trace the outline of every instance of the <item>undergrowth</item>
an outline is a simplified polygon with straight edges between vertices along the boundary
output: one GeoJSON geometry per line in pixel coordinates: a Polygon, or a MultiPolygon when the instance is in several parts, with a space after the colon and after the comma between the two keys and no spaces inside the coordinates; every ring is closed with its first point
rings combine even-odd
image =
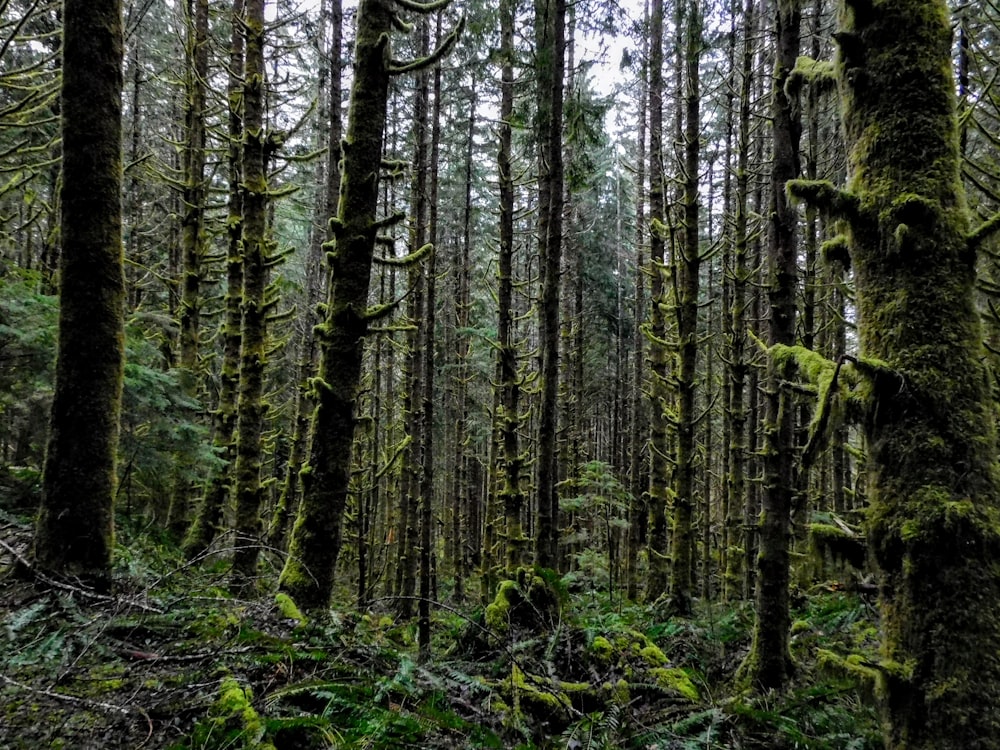
{"type": "Polygon", "coordinates": [[[657,621],[651,608],[610,600],[602,593],[573,594],[553,575],[527,570],[505,590],[506,604],[494,602],[492,627],[481,609],[457,603],[435,609],[433,658],[421,664],[417,656],[414,624],[398,620],[386,599],[369,611],[333,610],[327,618],[297,619],[270,596],[241,601],[227,593],[225,553],[190,564],[167,542],[125,524],[119,536],[115,598],[98,598],[72,586],[50,587],[15,575],[14,556],[26,554],[31,531],[24,522],[4,515],[0,520],[5,549],[0,549],[0,707],[0,748],[142,747],[178,750],[358,748],[689,749],[746,748],[861,750],[880,746],[873,685],[849,665],[876,658],[877,628],[871,606],[851,593],[819,591],[802,599],[791,637],[797,668],[794,684],[782,695],[751,696],[736,691],[731,681],[748,648],[752,609],[748,603],[701,605],[694,619],[657,621]]]}

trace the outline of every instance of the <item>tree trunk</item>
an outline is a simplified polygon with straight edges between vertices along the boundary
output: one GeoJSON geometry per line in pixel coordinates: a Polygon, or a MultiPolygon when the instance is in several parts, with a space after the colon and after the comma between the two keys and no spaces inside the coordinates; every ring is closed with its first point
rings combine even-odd
{"type": "Polygon", "coordinates": [[[869,454],[869,541],[879,574],[884,654],[879,670],[887,726],[886,747],[925,750],[1000,748],[1000,715],[989,707],[1000,705],[1000,573],[995,561],[1000,542],[995,424],[979,315],[974,304],[976,249],[996,223],[971,232],[962,182],[948,7],[941,0],[885,0],[857,8],[836,36],[840,47],[836,68],[849,153],[849,192],[838,193],[829,183],[792,184],[795,192],[846,220],[857,291],[862,370],[869,378],[866,436],[869,454]]]}
{"type": "Polygon", "coordinates": [[[341,192],[338,214],[333,220],[336,248],[328,254],[332,275],[325,321],[316,329],[321,351],[318,377],[312,382],[316,407],[312,419],[310,458],[302,472],[303,494],[289,549],[289,555],[279,581],[279,587],[307,611],[326,608],[333,588],[335,566],[341,547],[342,519],[347,503],[351,474],[355,420],[354,409],[361,378],[363,338],[371,321],[396,309],[394,304],[372,311],[367,307],[373,255],[379,229],[400,219],[396,216],[380,221],[376,216],[390,76],[434,63],[453,44],[458,32],[451,34],[442,47],[416,64],[397,63],[391,59],[389,39],[398,22],[392,0],[363,0],[358,12],[354,67],[355,75],[350,98],[347,133],[343,148],[341,192]]]}
{"type": "Polygon", "coordinates": [[[115,463],[124,363],[124,281],[121,229],[121,110],[123,37],[119,0],[65,0],[63,8],[62,153],[60,300],[58,350],[49,437],[43,475],[42,498],[34,542],[34,562],[41,569],[60,576],[75,576],[100,589],[109,589],[113,535],[113,504],[116,481],[115,463]]]}
{"type": "MultiPolygon", "coordinates": [[[[663,594],[667,586],[667,510],[669,491],[669,461],[665,409],[668,356],[664,342],[665,326],[661,305],[667,300],[664,281],[665,243],[660,230],[650,233],[649,273],[651,278],[649,319],[647,330],[650,346],[650,462],[648,499],[649,507],[647,601],[651,601],[663,594]]],[[[665,170],[663,144],[663,0],[652,0],[650,9],[649,94],[649,178],[650,182],[649,205],[651,223],[663,225],[665,217],[665,170]]]]}
{"type": "Polygon", "coordinates": [[[507,572],[511,575],[524,562],[525,541],[522,522],[524,501],[522,483],[523,462],[519,438],[520,418],[521,375],[519,371],[517,345],[514,339],[513,279],[514,235],[514,180],[511,161],[512,119],[514,108],[514,0],[503,0],[500,11],[501,43],[501,98],[498,163],[500,199],[498,281],[498,380],[500,409],[497,418],[500,437],[502,469],[498,494],[503,507],[505,522],[507,572]]]}
{"type": "Polygon", "coordinates": [[[265,31],[264,0],[247,0],[244,28],[246,36],[246,56],[243,97],[244,115],[242,202],[244,212],[242,224],[241,247],[244,265],[239,392],[237,401],[236,460],[234,473],[235,525],[236,536],[233,563],[233,582],[239,588],[247,587],[255,575],[261,540],[261,524],[260,511],[263,494],[261,475],[262,452],[261,445],[266,405],[263,401],[267,306],[265,300],[267,277],[268,233],[267,218],[269,198],[266,171],[265,144],[264,37],[265,31]]]}
{"type": "Polygon", "coordinates": [[[230,50],[228,90],[229,114],[228,141],[228,179],[227,242],[225,312],[222,334],[223,348],[218,406],[214,415],[213,447],[224,457],[225,466],[213,473],[183,545],[186,556],[192,559],[203,553],[220,532],[225,504],[230,495],[233,463],[235,459],[235,440],[237,416],[236,405],[239,380],[239,361],[241,337],[241,300],[243,281],[243,260],[241,248],[241,227],[243,215],[241,183],[242,179],[242,149],[243,117],[241,100],[242,78],[244,63],[244,41],[242,23],[244,0],[234,0],[231,15],[232,30],[230,50]]]}
{"type": "Polygon", "coordinates": [[[535,564],[547,568],[557,568],[559,560],[559,510],[557,484],[557,469],[559,357],[559,309],[564,195],[562,140],[566,1],[535,0],[536,56],[538,60],[537,87],[537,114],[539,150],[539,246],[542,270],[542,285],[539,303],[540,379],[541,399],[539,407],[538,444],[536,459],[537,525],[535,532],[535,564]]]}
{"type": "MultiPolygon", "coordinates": [[[[767,374],[765,428],[765,474],[760,525],[760,550],[757,560],[756,616],[751,651],[747,658],[748,675],[754,687],[760,690],[783,689],[793,670],[789,646],[789,578],[790,516],[794,494],[794,411],[788,395],[780,386],[789,377],[771,357],[767,374]]],[[[779,0],[776,9],[777,48],[772,88],[772,113],[774,125],[771,191],[771,221],[768,258],[770,316],[768,332],[768,345],[793,345],[795,340],[796,236],[797,213],[785,196],[785,182],[798,176],[800,127],[796,105],[785,85],[799,55],[800,0],[779,0]]]]}
{"type": "MultiPolygon", "coordinates": [[[[208,61],[208,0],[188,0],[185,18],[186,23],[185,138],[182,162],[183,176],[183,213],[181,235],[181,291],[179,309],[179,364],[182,387],[189,398],[197,397],[198,390],[202,268],[204,255],[206,186],[205,182],[206,110],[206,83],[209,78],[208,61]]],[[[191,521],[191,496],[193,488],[185,475],[185,467],[176,466],[168,517],[168,527],[175,539],[182,539],[191,521]]]]}
{"type": "Polygon", "coordinates": [[[677,432],[675,485],[673,502],[672,557],[669,609],[675,614],[686,617],[692,614],[695,544],[693,533],[694,493],[696,467],[695,442],[696,370],[698,351],[698,318],[700,281],[699,192],[700,128],[699,73],[702,19],[697,0],[686,2],[684,65],[686,84],[685,99],[683,226],[684,242],[675,264],[678,276],[676,309],[679,350],[676,380],[678,389],[676,428],[677,432]]]}

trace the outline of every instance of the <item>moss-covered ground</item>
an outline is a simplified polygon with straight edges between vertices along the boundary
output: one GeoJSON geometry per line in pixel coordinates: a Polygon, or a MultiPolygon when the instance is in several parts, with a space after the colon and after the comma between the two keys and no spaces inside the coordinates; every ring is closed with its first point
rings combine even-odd
{"type": "Polygon", "coordinates": [[[31,529],[21,520],[3,515],[0,519],[0,638],[0,748],[274,748],[278,750],[324,748],[869,748],[880,747],[873,697],[878,628],[870,604],[852,594],[823,588],[797,598],[792,640],[798,673],[788,693],[753,699],[735,685],[735,676],[748,647],[752,610],[748,603],[700,605],[693,620],[657,620],[652,608],[611,602],[600,595],[568,593],[559,578],[527,569],[500,587],[490,607],[453,602],[435,609],[433,659],[418,662],[415,625],[397,620],[387,600],[364,612],[335,608],[325,621],[302,619],[291,602],[262,592],[258,599],[235,599],[225,590],[226,564],[187,565],[175,548],[121,528],[114,598],[96,598],[73,587],[53,588],[16,572],[16,555],[26,555],[31,529]]]}

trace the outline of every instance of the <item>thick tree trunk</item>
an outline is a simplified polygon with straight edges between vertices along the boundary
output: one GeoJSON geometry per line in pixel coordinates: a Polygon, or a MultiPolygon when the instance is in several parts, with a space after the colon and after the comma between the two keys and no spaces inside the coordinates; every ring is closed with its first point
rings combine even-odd
{"type": "Polygon", "coordinates": [[[65,0],[63,14],[62,150],[60,312],[55,385],[43,478],[42,497],[33,550],[35,565],[51,573],[77,577],[101,589],[109,588],[113,535],[113,503],[116,480],[115,463],[124,361],[124,282],[121,229],[121,110],[123,38],[119,0],[65,0]]]}
{"type": "Polygon", "coordinates": [[[377,230],[378,168],[381,161],[389,79],[388,60],[388,37],[392,29],[392,4],[387,0],[364,0],[359,8],[353,84],[343,162],[340,210],[337,218],[336,249],[329,255],[333,273],[326,319],[318,332],[321,349],[319,375],[314,384],[315,409],[313,417],[310,459],[302,473],[303,495],[290,546],[289,557],[280,578],[280,588],[307,610],[326,607],[332,590],[335,563],[340,552],[343,514],[348,494],[355,420],[354,407],[361,374],[362,339],[367,329],[366,313],[372,260],[377,230]]]}
{"type": "Polygon", "coordinates": [[[911,750],[987,749],[1000,747],[1000,643],[1000,535],[994,414],[979,316],[974,303],[976,249],[985,232],[971,232],[960,174],[959,141],[948,7],[942,0],[884,0],[856,7],[842,19],[837,68],[849,154],[849,192],[838,193],[827,183],[792,184],[793,191],[846,219],[851,259],[855,270],[863,373],[869,374],[869,407],[865,429],[869,454],[869,541],[879,571],[884,658],[879,667],[887,726],[886,747],[911,750]]]}

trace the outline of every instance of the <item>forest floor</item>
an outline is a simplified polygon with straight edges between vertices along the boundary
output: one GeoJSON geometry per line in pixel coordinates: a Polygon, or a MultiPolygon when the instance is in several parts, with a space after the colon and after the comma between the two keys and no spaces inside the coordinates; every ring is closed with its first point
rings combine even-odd
{"type": "Polygon", "coordinates": [[[31,530],[23,519],[0,513],[0,614],[5,642],[0,651],[0,748],[134,749],[311,748],[516,748],[769,749],[858,750],[882,746],[866,664],[875,659],[878,633],[870,603],[827,586],[797,598],[793,637],[797,676],[787,693],[754,697],[738,689],[737,670],[749,646],[750,605],[703,605],[692,620],[661,619],[652,607],[624,604],[593,592],[569,593],[563,583],[528,570],[506,585],[490,608],[455,601],[435,608],[431,659],[418,659],[415,621],[401,619],[386,601],[364,613],[334,610],[324,622],[299,620],[295,611],[266,594],[257,600],[235,599],[225,589],[225,563],[187,565],[176,551],[144,534],[119,531],[115,597],[102,597],[74,586],[43,581],[17,570],[17,558],[27,556],[31,530]]]}

